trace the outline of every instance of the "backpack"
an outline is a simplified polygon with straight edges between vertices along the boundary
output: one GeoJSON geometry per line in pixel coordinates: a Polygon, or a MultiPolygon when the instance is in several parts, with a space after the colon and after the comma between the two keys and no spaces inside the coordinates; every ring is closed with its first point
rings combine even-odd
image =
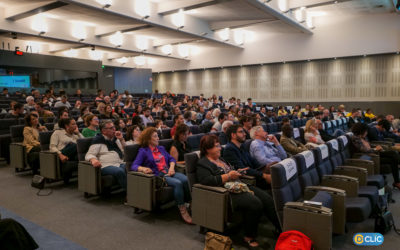
{"type": "Polygon", "coordinates": [[[293,230],[289,231],[288,231],[281,233],[279,237],[275,246],[275,250],[312,250],[313,248],[313,244],[310,238],[309,239],[306,235],[299,231],[293,230]]]}

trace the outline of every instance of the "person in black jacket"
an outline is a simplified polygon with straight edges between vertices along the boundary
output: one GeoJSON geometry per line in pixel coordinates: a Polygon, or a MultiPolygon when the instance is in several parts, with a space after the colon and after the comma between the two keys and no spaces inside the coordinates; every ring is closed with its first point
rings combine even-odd
{"type": "MultiPolygon", "coordinates": [[[[258,224],[263,213],[267,216],[269,220],[273,223],[277,231],[281,231],[279,223],[272,198],[268,193],[254,186],[248,185],[249,189],[254,193],[254,195],[249,192],[234,193],[230,193],[233,210],[243,212],[244,218],[244,227],[245,235],[244,239],[250,247],[257,247],[258,243],[256,240],[258,224]]],[[[220,158],[221,146],[216,135],[209,134],[202,137],[200,144],[200,150],[201,158],[198,162],[196,169],[197,178],[200,184],[211,186],[219,186],[221,187],[228,182],[235,181],[239,181],[240,176],[246,173],[246,168],[237,171],[220,158]]]]}

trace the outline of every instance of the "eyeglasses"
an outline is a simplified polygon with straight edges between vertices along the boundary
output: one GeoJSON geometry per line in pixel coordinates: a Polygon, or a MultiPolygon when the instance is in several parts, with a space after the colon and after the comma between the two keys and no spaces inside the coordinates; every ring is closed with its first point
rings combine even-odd
{"type": "Polygon", "coordinates": [[[111,126],[113,127],[104,128],[107,129],[115,129],[115,126],[111,126]]]}
{"type": "Polygon", "coordinates": [[[217,148],[221,148],[223,147],[219,144],[215,144],[214,148],[215,147],[217,148]]]}

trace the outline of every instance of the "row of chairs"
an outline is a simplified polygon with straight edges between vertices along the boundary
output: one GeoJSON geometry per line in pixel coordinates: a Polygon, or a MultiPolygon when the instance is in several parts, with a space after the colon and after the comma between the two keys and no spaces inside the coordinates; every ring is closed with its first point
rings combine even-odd
{"type": "MultiPolygon", "coordinates": [[[[321,145],[313,150],[304,152],[282,161],[271,167],[272,181],[272,192],[276,210],[284,230],[298,230],[303,232],[313,240],[316,248],[330,249],[332,240],[332,233],[341,234],[346,233],[346,222],[361,222],[369,218],[376,206],[378,195],[378,189],[383,188],[384,182],[382,175],[374,175],[375,167],[373,162],[359,159],[349,158],[349,136],[342,136],[337,139],[330,141],[325,145],[321,145]],[[320,202],[309,205],[305,200],[320,202]]],[[[225,188],[204,186],[198,183],[196,176],[196,165],[199,158],[198,152],[185,154],[186,170],[192,189],[192,217],[194,223],[203,227],[221,232],[225,231],[231,219],[228,212],[229,205],[228,192],[225,188]]]]}

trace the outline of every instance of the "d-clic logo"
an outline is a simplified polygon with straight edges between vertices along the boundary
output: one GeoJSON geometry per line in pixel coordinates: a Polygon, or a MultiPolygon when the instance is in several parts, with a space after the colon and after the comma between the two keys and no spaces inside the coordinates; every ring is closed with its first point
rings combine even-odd
{"type": "Polygon", "coordinates": [[[353,241],[355,245],[362,246],[378,246],[384,243],[384,237],[382,234],[378,233],[356,233],[353,237],[353,241]]]}

